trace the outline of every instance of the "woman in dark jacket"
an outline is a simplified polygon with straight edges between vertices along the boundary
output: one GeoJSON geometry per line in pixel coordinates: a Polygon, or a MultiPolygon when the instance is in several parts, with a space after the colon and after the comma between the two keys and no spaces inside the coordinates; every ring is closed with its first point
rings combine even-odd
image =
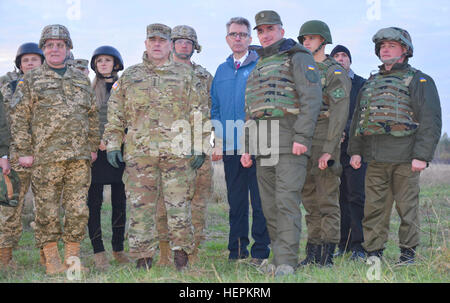
{"type": "MultiPolygon", "coordinates": [[[[124,185],[122,181],[122,177],[125,166],[122,162],[117,170],[107,162],[106,147],[105,142],[102,140],[99,148],[97,160],[93,163],[92,170],[92,180],[88,195],[88,205],[90,213],[88,224],[89,236],[93,247],[95,266],[97,270],[106,270],[109,266],[109,261],[105,252],[102,238],[101,223],[101,208],[103,200],[103,191],[104,185],[111,184],[112,224],[112,246],[114,259],[119,263],[125,263],[129,262],[123,247],[126,218],[126,199],[124,185]]],[[[124,68],[122,59],[120,54],[114,47],[108,46],[101,46],[95,50],[91,60],[91,68],[95,71],[96,76],[93,82],[93,89],[96,95],[97,104],[99,109],[100,126],[101,136],[103,134],[107,120],[107,111],[110,92],[114,82],[118,80],[118,72],[124,68]]]]}

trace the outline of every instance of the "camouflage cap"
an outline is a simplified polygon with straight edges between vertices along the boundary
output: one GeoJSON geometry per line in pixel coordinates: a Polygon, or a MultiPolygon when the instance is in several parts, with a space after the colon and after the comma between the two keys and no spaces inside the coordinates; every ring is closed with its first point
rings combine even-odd
{"type": "Polygon", "coordinates": [[[74,66],[75,68],[79,68],[88,69],[89,63],[90,62],[86,59],[75,59],[74,61],[73,59],[72,66],[74,66]]]}
{"type": "Polygon", "coordinates": [[[256,29],[259,25],[265,25],[278,24],[283,25],[280,16],[275,11],[267,10],[263,11],[260,11],[260,12],[256,14],[255,19],[256,26],[252,29],[256,29]]]}
{"type": "Polygon", "coordinates": [[[41,36],[39,43],[39,48],[41,48],[42,49],[46,41],[46,40],[51,39],[64,40],[66,43],[68,48],[71,49],[73,48],[73,44],[68,30],[65,26],[57,24],[53,24],[55,25],[49,25],[44,27],[42,31],[41,36]]]}
{"type": "Polygon", "coordinates": [[[155,23],[147,26],[147,38],[158,36],[165,39],[170,40],[171,40],[171,28],[163,24],[155,23]]]}

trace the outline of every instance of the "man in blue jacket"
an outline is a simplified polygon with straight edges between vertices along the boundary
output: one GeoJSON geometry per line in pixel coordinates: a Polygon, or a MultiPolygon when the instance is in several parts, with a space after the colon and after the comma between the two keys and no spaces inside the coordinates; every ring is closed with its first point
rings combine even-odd
{"type": "Polygon", "coordinates": [[[252,264],[259,266],[268,258],[270,251],[268,246],[270,242],[265,218],[262,209],[256,175],[256,165],[246,169],[241,165],[239,152],[243,127],[245,120],[245,92],[247,79],[256,64],[258,57],[255,51],[248,49],[252,40],[250,23],[246,18],[237,17],[230,19],[226,26],[227,30],[226,40],[233,53],[217,69],[211,88],[212,105],[211,116],[215,128],[216,144],[213,150],[212,160],[217,161],[223,158],[228,201],[230,207],[229,214],[230,231],[229,236],[229,260],[244,259],[248,257],[249,253],[247,249],[249,242],[248,234],[249,230],[249,190],[251,200],[253,220],[252,227],[252,236],[255,242],[251,248],[252,264]]]}

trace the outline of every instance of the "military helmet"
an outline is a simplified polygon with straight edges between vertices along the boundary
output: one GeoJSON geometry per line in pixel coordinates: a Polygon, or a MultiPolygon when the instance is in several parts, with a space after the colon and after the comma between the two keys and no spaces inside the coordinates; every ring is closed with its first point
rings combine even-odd
{"type": "Polygon", "coordinates": [[[120,71],[124,69],[124,66],[123,61],[121,55],[117,49],[111,46],[99,46],[94,52],[92,56],[90,65],[92,70],[96,71],[96,62],[95,64],[96,58],[100,55],[108,55],[113,57],[114,59],[114,66],[113,71],[120,71]],[[119,67],[115,66],[119,65],[119,67]]]}
{"type": "Polygon", "coordinates": [[[389,27],[381,29],[373,36],[372,40],[375,44],[375,52],[378,57],[380,56],[380,51],[381,43],[385,41],[396,41],[398,42],[407,49],[406,56],[408,58],[413,56],[413,47],[412,40],[410,34],[406,30],[396,27],[389,27]]]}
{"type": "Polygon", "coordinates": [[[319,35],[325,39],[324,43],[327,44],[332,44],[332,38],[330,30],[328,26],[325,22],[318,20],[312,20],[304,23],[301,27],[299,33],[298,40],[302,45],[304,40],[303,36],[308,35],[319,35]]]}
{"type": "Polygon", "coordinates": [[[199,53],[201,50],[201,45],[199,45],[196,32],[195,29],[189,26],[185,25],[180,25],[173,28],[171,34],[171,38],[174,42],[177,39],[186,39],[191,40],[194,44],[194,49],[199,53]]]}
{"type": "Polygon", "coordinates": [[[16,56],[15,60],[15,64],[18,69],[20,69],[21,61],[21,57],[26,54],[36,54],[40,56],[41,58],[41,62],[43,63],[45,59],[43,52],[38,46],[38,44],[31,42],[27,43],[25,43],[19,46],[16,56]]]}
{"type": "Polygon", "coordinates": [[[43,48],[44,45],[47,39],[53,39],[64,40],[66,43],[68,48],[71,49],[73,48],[73,44],[68,30],[65,26],[57,24],[53,24],[55,25],[49,25],[44,27],[42,31],[41,36],[39,43],[39,48],[43,48]]]}
{"type": "Polygon", "coordinates": [[[0,205],[12,207],[16,207],[18,204],[20,189],[20,179],[17,173],[11,168],[9,175],[4,175],[2,170],[0,167],[0,205]]]}

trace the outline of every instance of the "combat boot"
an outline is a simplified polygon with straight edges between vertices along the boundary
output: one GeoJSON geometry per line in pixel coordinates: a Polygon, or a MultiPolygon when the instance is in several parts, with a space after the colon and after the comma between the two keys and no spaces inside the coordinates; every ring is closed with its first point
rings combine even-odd
{"type": "Polygon", "coordinates": [[[159,241],[160,254],[159,259],[157,263],[157,265],[164,266],[170,265],[171,264],[170,257],[171,253],[169,241],[159,241]]]}
{"type": "Polygon", "coordinates": [[[16,265],[12,258],[12,247],[9,247],[5,248],[0,248],[0,268],[3,269],[16,269],[16,265]]]}
{"type": "Polygon", "coordinates": [[[89,269],[81,265],[80,252],[80,243],[76,242],[66,242],[65,244],[64,265],[68,270],[72,265],[71,259],[70,261],[69,258],[74,257],[78,258],[80,261],[80,271],[84,272],[88,272],[90,270],[89,269]]]}
{"type": "Polygon", "coordinates": [[[55,242],[50,242],[43,247],[43,251],[45,260],[46,274],[48,275],[52,275],[61,273],[65,271],[66,267],[62,264],[60,256],[58,250],[57,243],[55,242]]]}
{"type": "Polygon", "coordinates": [[[153,260],[153,259],[149,257],[147,258],[141,258],[137,260],[136,264],[136,268],[139,269],[146,269],[147,271],[151,269],[153,260]]]}
{"type": "Polygon", "coordinates": [[[321,261],[320,263],[322,266],[331,267],[333,266],[333,257],[336,245],[337,244],[331,243],[326,243],[323,245],[322,252],[321,261]]]}
{"type": "Polygon", "coordinates": [[[377,257],[381,259],[383,255],[383,249],[378,249],[380,250],[370,251],[372,252],[367,252],[367,256],[368,258],[373,257],[377,257]]]}
{"type": "Polygon", "coordinates": [[[188,264],[188,257],[187,253],[183,250],[176,250],[174,253],[174,261],[176,268],[178,271],[182,271],[188,264]]]}
{"type": "Polygon", "coordinates": [[[103,252],[95,253],[94,255],[94,259],[95,269],[99,270],[100,271],[105,271],[109,269],[109,261],[107,258],[105,251],[101,251],[103,252]]]}
{"type": "Polygon", "coordinates": [[[401,252],[401,254],[399,260],[396,264],[399,265],[405,265],[414,264],[415,262],[415,251],[416,247],[411,247],[413,248],[400,248],[401,252]]]}
{"type": "Polygon", "coordinates": [[[317,244],[315,244],[307,243],[306,248],[306,258],[298,264],[300,265],[298,266],[304,266],[310,264],[320,264],[322,246],[317,244]]]}
{"type": "Polygon", "coordinates": [[[112,253],[115,260],[120,264],[125,264],[130,262],[129,258],[127,256],[124,251],[117,251],[119,252],[113,251],[112,253]]]}

